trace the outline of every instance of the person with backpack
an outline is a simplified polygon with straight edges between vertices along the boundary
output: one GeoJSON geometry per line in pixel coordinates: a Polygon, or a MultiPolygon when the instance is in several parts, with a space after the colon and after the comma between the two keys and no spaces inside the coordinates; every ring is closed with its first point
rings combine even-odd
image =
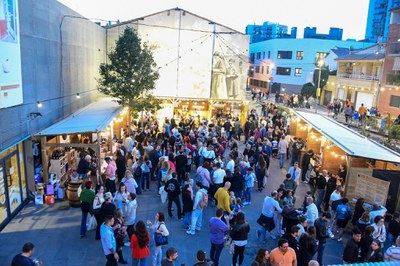
{"type": "Polygon", "coordinates": [[[202,187],[202,183],[200,182],[196,182],[196,185],[197,191],[194,199],[193,208],[191,219],[191,223],[190,228],[186,233],[190,235],[195,235],[195,230],[196,230],[200,231],[202,226],[202,218],[203,210],[208,204],[208,196],[207,191],[206,189],[202,187]]]}
{"type": "Polygon", "coordinates": [[[338,205],[336,209],[336,224],[337,230],[335,233],[336,237],[338,241],[342,241],[342,237],[344,229],[351,218],[352,216],[352,211],[348,205],[347,206],[348,200],[346,197],[341,200],[341,204],[338,205]]]}
{"type": "Polygon", "coordinates": [[[142,174],[142,178],[143,180],[141,189],[144,191],[150,190],[150,175],[152,167],[152,163],[147,155],[144,156],[144,161],[141,166],[142,174]]]}
{"type": "Polygon", "coordinates": [[[177,179],[177,175],[175,171],[172,174],[172,179],[168,180],[164,187],[164,189],[168,194],[168,213],[171,219],[173,215],[171,209],[173,201],[174,202],[177,208],[177,215],[179,220],[183,219],[182,218],[181,216],[182,214],[181,209],[181,205],[179,197],[180,193],[181,195],[181,190],[180,185],[177,179]]]}

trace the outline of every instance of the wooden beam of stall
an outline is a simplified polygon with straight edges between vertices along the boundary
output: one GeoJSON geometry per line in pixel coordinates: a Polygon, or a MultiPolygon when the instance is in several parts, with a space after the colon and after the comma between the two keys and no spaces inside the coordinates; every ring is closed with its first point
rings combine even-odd
{"type": "Polygon", "coordinates": [[[43,145],[42,143],[42,147],[47,147],[53,148],[64,147],[82,148],[89,148],[89,147],[95,150],[97,149],[98,144],[92,144],[74,143],[47,143],[47,142],[43,145]]]}
{"type": "Polygon", "coordinates": [[[48,145],[47,142],[47,138],[46,136],[42,136],[40,139],[41,143],[41,151],[42,161],[43,169],[42,167],[43,175],[43,180],[46,185],[48,183],[49,175],[49,158],[46,147],[48,145]]]}

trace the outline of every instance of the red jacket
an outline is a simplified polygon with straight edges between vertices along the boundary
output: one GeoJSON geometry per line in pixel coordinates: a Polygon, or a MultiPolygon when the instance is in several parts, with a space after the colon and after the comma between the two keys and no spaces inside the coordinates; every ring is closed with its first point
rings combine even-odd
{"type": "Polygon", "coordinates": [[[140,248],[138,241],[138,240],[135,234],[133,234],[131,238],[130,248],[132,248],[132,258],[139,259],[145,258],[149,256],[150,255],[150,251],[148,247],[148,245],[150,241],[150,236],[148,233],[148,239],[145,247],[144,248],[140,248]]]}

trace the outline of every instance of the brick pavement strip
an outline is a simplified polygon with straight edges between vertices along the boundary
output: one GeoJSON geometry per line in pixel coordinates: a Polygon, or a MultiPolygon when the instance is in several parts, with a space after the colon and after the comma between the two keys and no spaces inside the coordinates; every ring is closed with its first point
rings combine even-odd
{"type": "MultiPolygon", "coordinates": [[[[13,256],[20,252],[23,244],[29,241],[36,245],[35,256],[43,259],[43,265],[71,266],[86,265],[104,265],[105,261],[100,242],[94,239],[94,231],[88,232],[87,237],[80,239],[80,224],[81,212],[79,208],[71,208],[63,211],[57,208],[62,205],[67,205],[67,201],[59,201],[54,205],[34,206],[31,202],[6,226],[0,234],[0,265],[10,265],[13,256]]],[[[188,236],[182,228],[182,222],[176,219],[176,209],[174,214],[175,218],[170,219],[167,215],[167,226],[170,230],[169,245],[177,248],[179,255],[176,265],[186,264],[186,266],[194,264],[197,250],[204,249],[209,257],[210,244],[208,237],[208,221],[215,213],[215,208],[209,206],[205,211],[203,217],[203,229],[194,236],[188,236]]],[[[249,243],[246,247],[244,265],[250,265],[258,249],[265,246],[269,251],[276,247],[276,240],[268,239],[267,243],[256,240],[255,230],[259,229],[256,221],[261,211],[263,198],[282,183],[287,169],[279,169],[278,160],[271,158],[271,167],[267,187],[262,193],[254,191],[252,204],[243,208],[250,225],[249,243]]],[[[167,214],[167,206],[161,203],[160,198],[156,194],[155,188],[156,184],[152,183],[152,191],[144,193],[138,197],[137,219],[146,221],[147,219],[154,220],[154,216],[157,211],[162,211],[167,214]]],[[[325,262],[331,264],[339,263],[345,241],[341,243],[332,240],[328,240],[324,258],[325,262]]],[[[223,249],[220,260],[220,266],[231,266],[231,256],[223,249]]],[[[301,203],[308,185],[300,184],[296,194],[298,195],[297,204],[301,203]]],[[[124,248],[124,255],[130,265],[131,261],[130,256],[131,252],[130,248],[124,248]]],[[[290,162],[285,161],[285,168],[290,162]]],[[[167,247],[163,247],[163,254],[167,248],[167,247]]]]}

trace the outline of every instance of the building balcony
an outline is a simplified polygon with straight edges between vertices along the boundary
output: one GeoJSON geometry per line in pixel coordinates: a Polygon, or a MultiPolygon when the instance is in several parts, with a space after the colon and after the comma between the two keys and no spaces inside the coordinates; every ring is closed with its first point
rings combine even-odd
{"type": "Polygon", "coordinates": [[[341,74],[337,74],[337,76],[338,78],[349,79],[369,80],[379,80],[379,77],[375,75],[371,75],[357,74],[353,74],[343,73],[341,74]]]}

